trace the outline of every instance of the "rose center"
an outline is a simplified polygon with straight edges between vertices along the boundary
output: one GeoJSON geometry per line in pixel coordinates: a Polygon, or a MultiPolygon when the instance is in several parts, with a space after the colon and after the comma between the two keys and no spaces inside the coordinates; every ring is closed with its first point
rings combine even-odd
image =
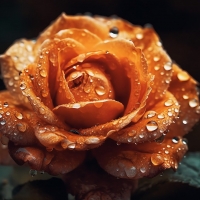
{"type": "Polygon", "coordinates": [[[114,91],[108,75],[101,69],[98,67],[94,66],[88,67],[87,63],[80,66],[78,65],[73,67],[73,69],[69,71],[65,74],[67,84],[76,101],[76,102],[83,101],[93,101],[105,99],[114,99],[114,91]]]}

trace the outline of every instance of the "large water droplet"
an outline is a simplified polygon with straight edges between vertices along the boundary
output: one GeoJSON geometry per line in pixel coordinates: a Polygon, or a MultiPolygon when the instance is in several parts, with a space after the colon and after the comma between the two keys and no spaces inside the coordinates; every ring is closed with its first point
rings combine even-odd
{"type": "Polygon", "coordinates": [[[176,144],[179,142],[179,137],[174,137],[173,139],[172,137],[172,142],[176,144]]]}
{"type": "Polygon", "coordinates": [[[158,126],[156,122],[154,121],[149,121],[146,125],[147,130],[149,131],[153,131],[157,130],[158,126]]]}
{"type": "Polygon", "coordinates": [[[16,111],[15,116],[16,118],[21,120],[22,118],[23,120],[23,115],[21,113],[17,112],[16,111]]]}
{"type": "Polygon", "coordinates": [[[27,127],[26,128],[26,124],[22,123],[18,123],[20,124],[17,124],[17,129],[21,132],[25,132],[27,127]]]}
{"type": "Polygon", "coordinates": [[[41,71],[39,72],[41,76],[45,78],[47,75],[47,74],[46,70],[42,69],[43,70],[39,70],[41,71]]]}
{"type": "Polygon", "coordinates": [[[165,162],[164,161],[163,157],[159,154],[152,154],[151,159],[152,164],[156,166],[159,165],[160,165],[165,162]]]}
{"type": "Polygon", "coordinates": [[[157,115],[158,119],[164,119],[165,117],[165,115],[161,113],[160,115],[159,113],[158,117],[157,115]]]}
{"type": "Polygon", "coordinates": [[[109,31],[109,36],[112,38],[116,38],[117,37],[119,33],[119,29],[116,27],[112,27],[109,31]]]}
{"type": "Polygon", "coordinates": [[[103,86],[99,86],[99,85],[95,87],[95,91],[97,94],[97,95],[101,96],[105,94],[105,92],[106,92],[104,87],[103,86]]]}
{"type": "Polygon", "coordinates": [[[71,144],[70,144],[66,147],[69,149],[75,149],[76,145],[77,144],[73,143],[71,144]]]}
{"type": "Polygon", "coordinates": [[[146,112],[146,118],[151,118],[155,116],[156,114],[156,112],[154,111],[150,111],[146,112]]]}
{"type": "Polygon", "coordinates": [[[172,69],[172,68],[171,64],[172,66],[171,62],[167,62],[164,66],[164,68],[167,72],[168,71],[172,69]]]}
{"type": "Polygon", "coordinates": [[[166,106],[172,106],[173,104],[173,100],[170,99],[168,100],[163,104],[166,106]]]}
{"type": "Polygon", "coordinates": [[[189,76],[187,72],[183,71],[181,73],[180,71],[177,75],[178,79],[181,81],[188,81],[189,80],[189,76]]]}
{"type": "Polygon", "coordinates": [[[26,85],[23,81],[20,85],[20,89],[23,90],[27,89],[26,88],[26,85]]]}
{"type": "Polygon", "coordinates": [[[193,99],[189,101],[189,106],[192,108],[196,107],[198,104],[198,100],[197,99],[193,99]]]}

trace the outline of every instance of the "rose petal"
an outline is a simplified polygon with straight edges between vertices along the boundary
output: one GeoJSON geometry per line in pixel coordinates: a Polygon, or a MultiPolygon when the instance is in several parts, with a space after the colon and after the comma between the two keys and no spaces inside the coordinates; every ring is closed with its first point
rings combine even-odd
{"type": "Polygon", "coordinates": [[[20,147],[16,146],[11,143],[9,145],[10,155],[11,153],[12,157],[17,163],[21,165],[25,163],[29,163],[28,164],[31,168],[36,170],[48,172],[49,174],[54,175],[64,174],[69,172],[76,168],[76,167],[82,163],[85,157],[85,152],[81,151],[82,152],[72,151],[68,151],[68,150],[60,152],[48,152],[43,149],[32,147],[20,147]]]}
{"type": "Polygon", "coordinates": [[[144,177],[151,177],[156,175],[166,169],[170,168],[177,169],[179,162],[184,155],[187,150],[187,146],[185,142],[179,138],[178,142],[174,143],[172,138],[166,139],[162,143],[158,143],[154,142],[150,143],[149,142],[141,144],[133,145],[135,144],[122,144],[117,146],[114,142],[108,141],[103,145],[97,149],[94,150],[94,154],[98,162],[102,168],[112,175],[117,176],[115,177],[123,178],[136,179],[144,177]]]}
{"type": "Polygon", "coordinates": [[[11,157],[10,156],[8,150],[7,145],[0,144],[0,156],[1,154],[0,159],[0,165],[15,165],[15,163],[11,157]]]}
{"type": "Polygon", "coordinates": [[[56,115],[62,119],[64,119],[66,123],[72,127],[77,128],[83,128],[90,127],[94,126],[98,124],[103,124],[117,118],[123,112],[124,108],[123,104],[117,101],[108,99],[104,99],[106,100],[91,101],[87,102],[80,102],[73,104],[66,104],[60,105],[54,108],[53,110],[56,115]]]}
{"type": "Polygon", "coordinates": [[[101,38],[105,38],[105,36],[107,36],[109,31],[108,30],[104,23],[96,21],[94,18],[86,16],[68,16],[64,13],[58,17],[56,21],[53,23],[44,31],[42,33],[37,40],[36,46],[40,45],[44,40],[48,38],[52,38],[55,34],[61,30],[72,28],[83,29],[85,29],[93,33],[99,37],[101,38]]]}
{"type": "MultiPolygon", "coordinates": [[[[148,72],[155,75],[154,84],[152,84],[152,91],[150,97],[148,101],[148,105],[153,104],[155,100],[161,99],[165,94],[171,80],[172,72],[172,62],[170,58],[164,50],[161,43],[159,38],[153,28],[150,27],[144,28],[132,24],[122,19],[114,19],[108,18],[96,17],[95,19],[99,21],[104,23],[108,28],[108,29],[112,29],[113,27],[117,27],[118,31],[116,38],[125,38],[129,40],[132,40],[135,46],[141,48],[144,53],[145,57],[147,60],[148,68],[148,72]]],[[[112,40],[112,38],[108,36],[108,40],[112,40]]]]}
{"type": "Polygon", "coordinates": [[[38,119],[34,112],[27,109],[18,103],[8,91],[4,91],[0,93],[0,134],[8,138],[8,139],[16,144],[23,145],[31,145],[36,144],[38,143],[34,135],[34,128],[33,128],[36,124],[38,120],[38,119]]]}
{"type": "Polygon", "coordinates": [[[184,71],[174,64],[173,67],[173,71],[174,69],[171,85],[170,83],[169,91],[174,94],[180,105],[180,112],[179,117],[176,121],[176,123],[175,123],[170,126],[170,130],[176,131],[182,136],[189,132],[194,125],[195,124],[199,121],[200,115],[200,109],[198,93],[197,86],[197,82],[185,71],[184,71]]]}
{"type": "Polygon", "coordinates": [[[147,141],[152,141],[160,137],[164,134],[166,134],[167,131],[169,127],[179,115],[179,105],[176,99],[171,93],[167,92],[164,99],[162,100],[161,100],[155,105],[145,112],[142,119],[133,124],[128,127],[121,130],[109,136],[111,138],[119,142],[126,143],[139,143],[147,141]]]}
{"type": "Polygon", "coordinates": [[[59,31],[59,32],[55,34],[54,38],[62,39],[66,38],[70,38],[80,43],[80,44],[84,44],[84,46],[87,50],[92,48],[94,45],[95,44],[99,43],[101,40],[98,36],[89,31],[85,29],[69,28],[67,29],[63,29],[59,31]]]}

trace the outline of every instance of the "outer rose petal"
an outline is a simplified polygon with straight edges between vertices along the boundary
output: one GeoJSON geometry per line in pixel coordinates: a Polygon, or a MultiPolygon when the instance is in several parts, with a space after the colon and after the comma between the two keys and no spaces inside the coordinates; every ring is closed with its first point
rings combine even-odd
{"type": "Polygon", "coordinates": [[[61,30],[73,28],[81,29],[85,29],[93,33],[99,37],[103,39],[108,35],[108,29],[106,25],[104,23],[96,21],[94,18],[86,16],[68,16],[63,13],[62,15],[58,17],[56,21],[49,26],[39,37],[37,40],[36,47],[41,44],[44,40],[51,38],[53,38],[55,34],[61,30]]]}
{"type": "MultiPolygon", "coordinates": [[[[122,19],[116,19],[96,17],[95,19],[96,19],[100,22],[104,23],[108,28],[110,31],[113,27],[117,27],[119,32],[116,38],[125,38],[129,40],[132,40],[136,47],[137,47],[141,48],[144,53],[145,57],[147,60],[148,68],[148,72],[153,74],[154,75],[155,75],[154,83],[152,86],[152,92],[151,92],[148,105],[152,104],[155,100],[160,99],[162,98],[167,90],[168,87],[171,80],[172,72],[172,66],[171,68],[172,63],[170,58],[164,50],[158,36],[157,35],[153,29],[154,28],[143,28],[139,26],[136,26],[122,19]]],[[[107,37],[108,39],[112,40],[111,36],[110,39],[108,33],[107,37]]]]}
{"type": "MultiPolygon", "coordinates": [[[[170,125],[169,129],[173,131],[173,132],[177,132],[182,136],[189,132],[194,125],[195,124],[199,121],[200,115],[200,109],[198,93],[197,88],[197,82],[185,71],[184,71],[174,64],[173,67],[174,72],[173,74],[172,81],[170,84],[169,91],[174,94],[180,105],[180,112],[179,117],[174,124],[170,125]]],[[[169,134],[170,138],[171,134],[169,134]]]]}
{"type": "Polygon", "coordinates": [[[36,170],[43,171],[43,170],[49,173],[49,174],[54,175],[65,174],[74,169],[83,162],[83,161],[85,157],[85,152],[83,151],[79,152],[66,150],[66,151],[56,151],[49,152],[43,149],[44,148],[28,147],[22,147],[16,146],[11,143],[10,142],[9,147],[10,153],[12,157],[17,163],[21,165],[25,163],[28,163],[31,168],[36,170]]]}
{"type": "Polygon", "coordinates": [[[98,124],[103,124],[117,118],[123,111],[124,110],[124,106],[120,102],[108,99],[104,99],[106,100],[93,101],[74,103],[76,104],[66,104],[60,105],[54,108],[53,110],[56,115],[63,119],[65,119],[65,122],[72,127],[79,128],[91,127],[98,124]]]}
{"type": "Polygon", "coordinates": [[[162,100],[159,101],[153,106],[147,110],[143,116],[140,120],[133,124],[131,124],[123,129],[111,135],[110,138],[111,138],[119,142],[126,143],[139,143],[148,141],[152,141],[162,136],[165,132],[178,116],[179,112],[179,105],[176,99],[171,93],[167,92],[162,100]]]}
{"type": "Polygon", "coordinates": [[[174,144],[174,139],[166,139],[161,143],[155,143],[157,142],[139,144],[133,145],[135,144],[122,144],[117,146],[117,144],[111,141],[108,141],[103,145],[97,149],[94,150],[94,154],[97,160],[101,167],[109,173],[117,177],[123,178],[136,179],[144,177],[151,177],[156,175],[166,169],[169,168],[177,169],[179,162],[184,155],[187,150],[187,144],[179,138],[176,139],[174,144]]]}

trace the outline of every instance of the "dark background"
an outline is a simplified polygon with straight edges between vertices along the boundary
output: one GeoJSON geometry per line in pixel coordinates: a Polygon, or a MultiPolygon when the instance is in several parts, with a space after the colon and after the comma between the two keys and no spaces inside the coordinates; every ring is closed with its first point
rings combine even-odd
{"type": "MultiPolygon", "coordinates": [[[[17,39],[22,38],[34,38],[45,28],[63,12],[72,15],[89,12],[95,15],[103,15],[107,16],[116,15],[129,21],[134,24],[143,26],[148,23],[152,24],[157,33],[158,33],[165,48],[173,60],[190,73],[196,80],[200,82],[200,0],[0,0],[0,54],[4,53],[9,46],[17,39]]],[[[198,142],[189,149],[196,150],[200,150],[198,142]]],[[[195,134],[200,135],[200,128],[195,128],[195,134]]],[[[0,89],[4,88],[2,82],[0,84],[0,89]]],[[[190,137],[194,138],[192,133],[190,137]]]]}

